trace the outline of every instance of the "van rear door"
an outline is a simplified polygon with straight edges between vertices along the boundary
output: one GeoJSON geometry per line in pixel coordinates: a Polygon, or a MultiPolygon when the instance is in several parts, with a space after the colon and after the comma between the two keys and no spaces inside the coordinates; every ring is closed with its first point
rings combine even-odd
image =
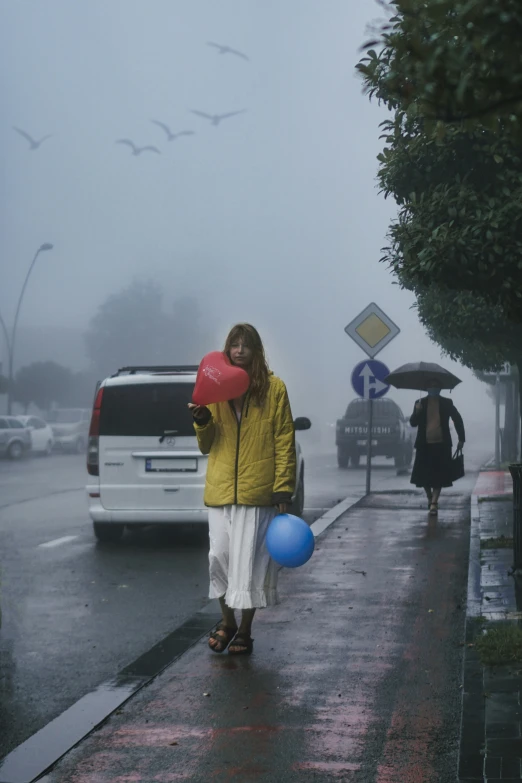
{"type": "Polygon", "coordinates": [[[193,382],[175,380],[167,376],[143,376],[130,383],[127,378],[114,378],[104,387],[100,416],[99,453],[100,501],[105,508],[111,510],[172,510],[204,508],[203,497],[207,460],[199,451],[188,406],[192,396],[193,382]]]}

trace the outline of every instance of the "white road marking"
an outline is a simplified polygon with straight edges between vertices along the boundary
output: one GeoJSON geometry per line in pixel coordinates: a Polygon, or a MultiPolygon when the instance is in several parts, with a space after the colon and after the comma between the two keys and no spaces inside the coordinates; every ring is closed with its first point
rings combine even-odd
{"type": "Polygon", "coordinates": [[[56,547],[74,540],[80,537],[78,536],[65,536],[39,545],[39,548],[51,548],[56,547]]]}

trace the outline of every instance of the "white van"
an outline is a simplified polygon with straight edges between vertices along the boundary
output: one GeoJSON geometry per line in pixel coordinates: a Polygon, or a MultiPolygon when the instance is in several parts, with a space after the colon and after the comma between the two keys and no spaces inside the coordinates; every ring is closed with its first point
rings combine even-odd
{"type": "MultiPolygon", "coordinates": [[[[125,367],[101,383],[96,394],[89,432],[87,466],[90,479],[87,489],[89,509],[96,537],[102,541],[118,541],[126,526],[163,523],[207,523],[208,515],[203,500],[207,460],[199,451],[188,404],[191,400],[197,372],[197,366],[171,367],[125,367]]],[[[297,474],[293,513],[301,516],[304,506],[304,462],[301,450],[297,443],[297,474]]],[[[295,430],[308,430],[311,425],[307,418],[295,419],[295,430]]]]}

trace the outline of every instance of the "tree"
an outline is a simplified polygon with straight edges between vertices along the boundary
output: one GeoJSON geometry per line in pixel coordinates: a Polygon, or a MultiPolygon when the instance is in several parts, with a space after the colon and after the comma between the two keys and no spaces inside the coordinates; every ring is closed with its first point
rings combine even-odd
{"type": "Polygon", "coordinates": [[[519,379],[522,368],[522,327],[507,320],[499,307],[492,307],[484,300],[465,292],[456,294],[450,291],[441,291],[432,287],[417,293],[417,307],[419,318],[430,338],[440,346],[445,354],[473,370],[479,379],[492,385],[495,381],[482,373],[499,371],[507,361],[519,370],[512,373],[511,380],[503,382],[502,389],[505,405],[505,433],[503,449],[507,459],[516,459],[518,450],[517,433],[519,426],[516,418],[522,411],[522,400],[519,379]],[[514,398],[518,392],[519,402],[514,398]]]}
{"type": "Polygon", "coordinates": [[[477,121],[440,127],[435,134],[430,105],[438,100],[438,85],[445,68],[458,68],[459,84],[480,92],[481,77],[488,80],[489,57],[504,58],[503,49],[498,55],[478,48],[476,58],[463,46],[478,28],[493,29],[494,18],[508,37],[515,35],[518,69],[507,69],[522,90],[518,34],[506,31],[509,24],[521,19],[522,9],[515,6],[512,0],[456,0],[452,3],[441,0],[391,0],[398,12],[382,33],[382,51],[370,50],[358,66],[368,93],[386,104],[394,113],[394,119],[384,123],[386,146],[379,158],[381,162],[379,176],[384,192],[395,197],[399,206],[399,219],[390,229],[391,244],[383,260],[388,261],[405,285],[434,283],[438,286],[470,291],[500,305],[510,319],[522,324],[522,161],[520,148],[512,141],[509,124],[498,119],[493,131],[477,121]]]}
{"type": "Polygon", "coordinates": [[[407,109],[413,105],[429,120],[449,122],[467,121],[469,130],[477,121],[493,130],[507,123],[509,132],[518,137],[522,136],[522,60],[520,54],[520,39],[522,28],[522,4],[518,0],[397,0],[390,0],[394,16],[381,26],[376,40],[368,44],[369,57],[358,66],[366,78],[368,89],[396,108],[407,109]],[[379,55],[374,51],[373,46],[380,46],[379,55]],[[378,87],[385,79],[384,90],[378,87]]]}
{"type": "MultiPolygon", "coordinates": [[[[370,51],[361,68],[368,92],[382,100],[394,111],[393,119],[383,123],[386,145],[380,156],[379,181],[386,196],[393,195],[399,207],[398,218],[389,229],[390,244],[382,260],[388,263],[401,285],[416,293],[419,316],[430,335],[448,355],[476,369],[494,369],[505,361],[521,363],[522,289],[522,154],[505,124],[498,122],[494,131],[477,122],[450,125],[436,134],[426,103],[422,79],[407,82],[406,99],[401,96],[397,74],[402,54],[407,58],[411,41],[402,39],[401,20],[392,20],[392,31],[381,54],[370,51]]],[[[440,7],[442,3],[436,0],[431,5],[440,7]]],[[[412,0],[411,9],[418,4],[412,0]]]]}
{"type": "Polygon", "coordinates": [[[480,128],[469,134],[460,128],[449,128],[442,140],[436,141],[425,133],[422,120],[397,111],[394,120],[384,123],[386,145],[380,156],[379,180],[386,196],[393,195],[399,206],[398,220],[389,229],[390,244],[383,257],[406,287],[435,285],[439,287],[471,292],[501,306],[509,319],[522,324],[522,157],[518,149],[504,136],[480,128]]]}
{"type": "Polygon", "coordinates": [[[197,364],[201,356],[201,336],[197,304],[189,298],[178,299],[170,313],[164,310],[163,293],[159,285],[149,280],[137,280],[117,293],[110,295],[101,305],[91,321],[85,336],[87,353],[98,376],[105,377],[123,366],[136,365],[167,365],[175,363],[197,364]]]}
{"type": "Polygon", "coordinates": [[[73,373],[67,368],[52,361],[37,362],[21,368],[17,373],[15,378],[13,400],[22,403],[26,412],[31,402],[43,410],[49,410],[53,404],[63,405],[67,403],[73,379],[73,373]]]}
{"type": "Polygon", "coordinates": [[[511,377],[503,380],[500,391],[505,413],[502,447],[503,461],[517,460],[519,448],[518,434],[520,429],[519,424],[522,407],[519,379],[522,366],[522,327],[507,321],[500,308],[491,306],[484,300],[467,293],[440,291],[432,287],[417,293],[417,307],[419,318],[431,340],[437,343],[445,354],[473,370],[478,379],[487,384],[491,398],[495,400],[495,377],[484,374],[499,371],[507,361],[514,366],[511,377]]]}
{"type": "Polygon", "coordinates": [[[507,320],[500,307],[489,305],[485,300],[467,292],[456,293],[448,290],[441,290],[431,286],[417,292],[417,301],[416,306],[420,320],[431,340],[437,343],[450,358],[476,371],[498,371],[506,361],[522,368],[522,327],[507,320]]]}

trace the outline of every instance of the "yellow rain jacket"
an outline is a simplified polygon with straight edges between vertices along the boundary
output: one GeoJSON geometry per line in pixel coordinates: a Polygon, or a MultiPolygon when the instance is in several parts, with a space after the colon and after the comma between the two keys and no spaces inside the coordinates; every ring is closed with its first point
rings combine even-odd
{"type": "Polygon", "coordinates": [[[204,500],[206,506],[244,505],[249,506],[267,506],[290,501],[295,490],[296,474],[296,457],[294,425],[286,387],[282,380],[271,374],[269,388],[264,405],[260,407],[254,404],[247,393],[239,422],[232,404],[228,402],[208,405],[211,415],[210,421],[202,425],[194,424],[201,453],[209,455],[204,500]]]}

